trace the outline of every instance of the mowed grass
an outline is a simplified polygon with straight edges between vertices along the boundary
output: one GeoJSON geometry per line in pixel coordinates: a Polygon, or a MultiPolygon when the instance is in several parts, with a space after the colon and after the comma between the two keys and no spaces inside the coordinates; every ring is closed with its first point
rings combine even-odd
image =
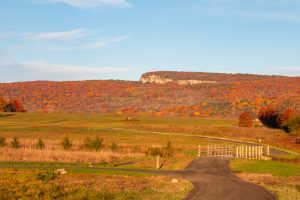
{"type": "Polygon", "coordinates": [[[266,174],[270,174],[274,176],[282,176],[286,177],[291,176],[300,176],[300,166],[299,164],[295,164],[272,161],[256,160],[236,159],[235,159],[230,162],[230,168],[235,172],[257,173],[266,174]]]}
{"type": "Polygon", "coordinates": [[[177,183],[172,183],[170,178],[158,176],[137,176],[134,174],[114,174],[111,172],[107,174],[106,173],[90,174],[89,172],[81,171],[75,171],[62,175],[57,175],[53,173],[53,170],[28,169],[24,170],[20,169],[2,169],[0,172],[0,180],[1,184],[0,191],[0,199],[6,200],[11,199],[73,199],[126,200],[142,199],[155,200],[155,199],[176,200],[183,199],[190,190],[192,186],[187,181],[181,180],[177,183]]]}
{"type": "MultiPolygon", "coordinates": [[[[183,117],[164,117],[142,116],[137,116],[137,121],[125,121],[125,116],[121,115],[82,114],[54,114],[32,113],[17,113],[16,115],[0,118],[0,132],[1,136],[11,138],[15,136],[26,139],[36,139],[40,138],[45,139],[51,139],[56,140],[67,135],[74,140],[81,140],[88,136],[93,137],[97,135],[104,138],[108,142],[115,141],[119,143],[134,144],[159,144],[164,145],[169,140],[179,146],[193,146],[209,144],[215,144],[217,141],[204,140],[180,136],[164,135],[154,134],[142,132],[133,132],[125,129],[116,130],[113,128],[125,128],[132,125],[136,126],[143,125],[151,127],[159,125],[180,126],[190,125],[199,127],[204,126],[233,126],[236,122],[229,120],[198,119],[183,117]]],[[[225,142],[218,141],[220,144],[225,142]]]]}

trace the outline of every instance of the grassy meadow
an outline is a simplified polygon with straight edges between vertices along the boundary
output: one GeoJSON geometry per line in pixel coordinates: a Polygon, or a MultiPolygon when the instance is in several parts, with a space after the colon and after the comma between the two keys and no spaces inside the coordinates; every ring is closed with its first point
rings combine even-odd
{"type": "MultiPolygon", "coordinates": [[[[161,169],[182,169],[191,161],[197,157],[197,146],[213,144],[234,144],[233,142],[196,138],[191,136],[206,136],[219,137],[251,142],[262,140],[262,143],[293,152],[294,153],[285,157],[292,159],[299,157],[300,148],[294,142],[295,138],[286,134],[279,130],[269,129],[258,125],[254,128],[239,128],[237,120],[223,119],[207,119],[187,117],[139,116],[132,116],[132,120],[127,121],[123,115],[83,114],[60,114],[26,113],[8,114],[4,113],[0,115],[0,137],[5,138],[5,145],[0,148],[0,184],[0,199],[10,199],[22,197],[26,199],[38,198],[43,199],[176,199],[182,199],[192,187],[189,182],[181,180],[177,183],[171,183],[171,178],[151,175],[135,172],[107,170],[102,171],[89,169],[89,167],[144,169],[156,169],[156,157],[150,152],[164,151],[169,140],[171,142],[173,155],[169,157],[164,155],[161,159],[161,169]],[[97,136],[104,140],[100,151],[85,150],[84,143],[87,137],[96,138],[97,136]],[[65,151],[62,147],[61,142],[67,136],[73,145],[65,151]],[[57,175],[52,173],[59,168],[67,169],[68,173],[64,175],[57,175]],[[13,137],[17,138],[20,144],[20,148],[12,148],[13,137]],[[43,149],[36,148],[38,139],[42,139],[45,145],[43,149]]],[[[274,192],[279,198],[284,200],[298,195],[300,170],[299,165],[272,161],[261,161],[234,159],[230,165],[231,169],[246,181],[261,185],[274,192]],[[291,195],[287,195],[285,191],[290,191],[291,195]]]]}

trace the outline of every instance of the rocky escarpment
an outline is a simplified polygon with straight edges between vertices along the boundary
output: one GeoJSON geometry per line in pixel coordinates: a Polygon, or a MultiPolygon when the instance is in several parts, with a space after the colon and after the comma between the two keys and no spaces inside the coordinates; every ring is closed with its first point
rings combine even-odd
{"type": "Polygon", "coordinates": [[[151,74],[153,75],[143,76],[141,77],[140,81],[143,83],[148,83],[165,84],[170,82],[174,82],[180,85],[190,85],[203,84],[208,83],[213,84],[218,83],[214,81],[202,80],[174,80],[169,78],[165,78],[157,75],[151,74]]]}

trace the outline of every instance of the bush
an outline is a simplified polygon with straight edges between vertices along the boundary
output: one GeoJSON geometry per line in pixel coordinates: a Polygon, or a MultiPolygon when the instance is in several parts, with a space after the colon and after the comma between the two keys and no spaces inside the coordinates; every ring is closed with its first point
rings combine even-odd
{"type": "Polygon", "coordinates": [[[44,173],[38,173],[36,176],[36,180],[44,181],[48,181],[53,180],[56,178],[56,174],[52,172],[48,172],[44,173]]]}
{"type": "Polygon", "coordinates": [[[6,139],[4,137],[0,137],[0,147],[4,147],[6,143],[5,142],[6,139]]]}
{"type": "Polygon", "coordinates": [[[114,141],[111,145],[111,149],[112,151],[116,151],[118,148],[118,146],[114,141]]]}
{"type": "Polygon", "coordinates": [[[170,140],[169,140],[166,147],[165,148],[164,155],[162,156],[167,157],[173,157],[174,155],[174,149],[172,145],[170,140]]]}
{"type": "Polygon", "coordinates": [[[147,153],[148,156],[159,156],[157,155],[162,156],[163,156],[163,153],[161,148],[155,147],[149,147],[147,153]]]}
{"type": "Polygon", "coordinates": [[[104,149],[103,138],[99,138],[98,136],[94,139],[90,139],[92,138],[87,137],[84,142],[84,148],[90,151],[100,151],[103,147],[104,149]]]}
{"type": "Polygon", "coordinates": [[[11,142],[11,147],[14,148],[20,148],[21,146],[19,141],[17,137],[15,135],[11,142]]]}
{"type": "Polygon", "coordinates": [[[140,145],[135,145],[132,151],[134,153],[142,153],[143,150],[142,149],[140,145]]]}
{"type": "Polygon", "coordinates": [[[45,149],[45,144],[43,140],[41,139],[39,139],[36,145],[36,148],[41,150],[44,149],[45,149]]]}
{"type": "Polygon", "coordinates": [[[72,145],[72,143],[68,136],[65,136],[62,141],[61,144],[61,145],[64,150],[68,150],[71,149],[72,145]]]}
{"type": "Polygon", "coordinates": [[[239,117],[239,126],[242,127],[253,127],[254,123],[253,118],[249,112],[243,112],[239,117]]]}
{"type": "Polygon", "coordinates": [[[286,122],[282,125],[283,130],[292,135],[297,135],[300,131],[300,116],[295,116],[297,117],[292,118],[286,122]]]}

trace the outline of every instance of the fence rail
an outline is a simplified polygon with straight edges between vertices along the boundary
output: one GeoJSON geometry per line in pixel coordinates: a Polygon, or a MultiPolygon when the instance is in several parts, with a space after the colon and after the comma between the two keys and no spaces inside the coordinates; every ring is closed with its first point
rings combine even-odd
{"type": "Polygon", "coordinates": [[[204,156],[233,156],[237,158],[256,159],[262,159],[263,155],[269,156],[270,154],[270,150],[269,146],[244,146],[224,145],[216,145],[200,146],[199,144],[198,149],[198,155],[199,157],[204,156]]]}

